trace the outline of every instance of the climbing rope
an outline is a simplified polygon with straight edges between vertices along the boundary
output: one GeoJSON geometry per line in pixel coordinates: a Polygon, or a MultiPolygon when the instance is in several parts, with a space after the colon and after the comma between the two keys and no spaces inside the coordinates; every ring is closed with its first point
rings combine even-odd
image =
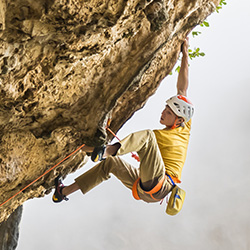
{"type": "Polygon", "coordinates": [[[84,144],[81,145],[81,146],[77,148],[77,149],[67,156],[62,160],[55,165],[49,169],[44,173],[36,179],[22,189],[8,199],[4,202],[1,205],[0,203],[0,207],[2,206],[11,200],[26,189],[36,182],[48,173],[58,166],[63,162],[74,154],[78,151],[84,146],[86,145],[84,144]]]}
{"type": "MultiPolygon", "coordinates": [[[[11,200],[19,194],[21,193],[36,182],[43,177],[48,173],[50,172],[62,163],[73,155],[83,147],[86,145],[84,144],[81,145],[81,146],[77,148],[77,149],[67,156],[62,160],[55,165],[49,169],[44,173],[29,184],[16,193],[8,199],[1,204],[0,203],[0,207],[1,207],[5,204],[11,200]]],[[[106,129],[115,137],[119,140],[117,141],[121,141],[113,131],[108,127],[110,123],[110,121],[108,121],[106,129]]],[[[138,162],[140,161],[139,156],[131,152],[133,158],[137,160],[138,162]]]]}

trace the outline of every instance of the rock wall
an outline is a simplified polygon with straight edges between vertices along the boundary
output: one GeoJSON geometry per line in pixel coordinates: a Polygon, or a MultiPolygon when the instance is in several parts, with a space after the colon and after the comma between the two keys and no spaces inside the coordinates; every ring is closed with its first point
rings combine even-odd
{"type": "MultiPolygon", "coordinates": [[[[0,158],[0,204],[32,181],[83,143],[90,145],[97,145],[105,143],[111,138],[105,131],[107,119],[112,116],[111,128],[116,131],[138,110],[155,91],[164,77],[171,71],[178,57],[181,44],[188,33],[214,11],[219,0],[62,0],[0,0],[0,158]]],[[[29,198],[42,197],[51,191],[54,177],[60,173],[64,176],[80,167],[86,162],[87,158],[84,152],[80,151],[64,163],[0,208],[0,222],[6,220],[13,211],[29,198]]]]}
{"type": "Polygon", "coordinates": [[[18,243],[19,233],[19,224],[21,219],[22,211],[22,206],[20,206],[10,215],[8,219],[0,224],[0,246],[1,250],[12,250],[16,249],[18,243]]]}

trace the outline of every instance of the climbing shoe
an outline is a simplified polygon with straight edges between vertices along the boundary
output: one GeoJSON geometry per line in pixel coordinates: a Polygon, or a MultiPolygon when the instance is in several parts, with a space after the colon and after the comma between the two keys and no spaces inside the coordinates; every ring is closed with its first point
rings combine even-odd
{"type": "Polygon", "coordinates": [[[99,147],[95,147],[91,155],[91,160],[94,162],[100,161],[105,159],[103,157],[106,147],[107,146],[101,146],[99,147]]]}
{"type": "Polygon", "coordinates": [[[62,201],[63,200],[68,201],[69,199],[64,195],[62,193],[63,188],[65,187],[62,182],[62,179],[59,175],[55,180],[55,191],[52,198],[53,202],[58,203],[62,201]]]}

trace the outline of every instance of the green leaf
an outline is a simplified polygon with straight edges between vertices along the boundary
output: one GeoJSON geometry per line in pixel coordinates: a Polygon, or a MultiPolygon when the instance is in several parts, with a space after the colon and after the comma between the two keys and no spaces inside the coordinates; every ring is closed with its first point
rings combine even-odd
{"type": "Polygon", "coordinates": [[[219,10],[222,9],[222,5],[227,5],[226,1],[225,0],[221,0],[219,4],[216,8],[216,12],[219,13],[219,10]]]}
{"type": "Polygon", "coordinates": [[[179,73],[180,71],[180,66],[177,66],[175,70],[175,71],[179,73]]]}
{"type": "Polygon", "coordinates": [[[220,3],[220,5],[227,5],[227,4],[225,0],[221,0],[220,3]]]}
{"type": "Polygon", "coordinates": [[[202,23],[207,27],[209,27],[209,23],[205,21],[202,23]]]}
{"type": "Polygon", "coordinates": [[[216,12],[219,13],[219,10],[223,8],[219,6],[216,7],[216,12]]]}
{"type": "Polygon", "coordinates": [[[193,37],[197,36],[202,33],[198,31],[193,31],[192,34],[193,37]]]}

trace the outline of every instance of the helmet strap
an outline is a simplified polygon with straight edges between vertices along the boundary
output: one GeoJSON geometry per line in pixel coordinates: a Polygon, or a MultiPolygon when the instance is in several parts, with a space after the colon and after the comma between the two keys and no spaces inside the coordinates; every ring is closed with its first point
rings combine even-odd
{"type": "Polygon", "coordinates": [[[170,128],[173,129],[177,127],[177,123],[178,117],[176,115],[175,121],[172,127],[170,128]]]}

